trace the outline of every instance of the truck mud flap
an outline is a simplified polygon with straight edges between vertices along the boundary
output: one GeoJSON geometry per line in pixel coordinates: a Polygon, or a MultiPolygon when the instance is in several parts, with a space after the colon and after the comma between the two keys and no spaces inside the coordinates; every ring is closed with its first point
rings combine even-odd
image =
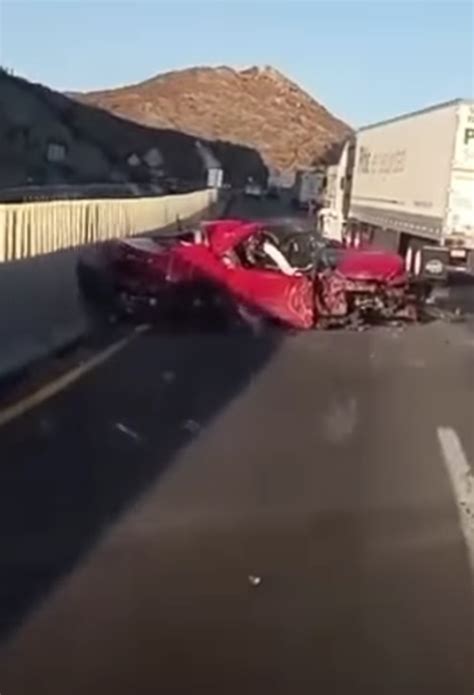
{"type": "Polygon", "coordinates": [[[418,257],[415,257],[415,277],[425,282],[434,283],[445,283],[448,279],[448,271],[449,255],[446,249],[438,246],[423,246],[417,251],[418,257]]]}

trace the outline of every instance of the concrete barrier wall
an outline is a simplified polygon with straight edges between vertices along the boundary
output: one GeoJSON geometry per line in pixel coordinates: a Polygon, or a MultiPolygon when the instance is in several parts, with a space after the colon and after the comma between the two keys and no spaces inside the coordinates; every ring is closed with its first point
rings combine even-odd
{"type": "Polygon", "coordinates": [[[2,247],[9,250],[0,263],[0,378],[20,370],[29,364],[81,338],[89,330],[88,321],[81,304],[76,281],[76,266],[82,243],[157,229],[166,232],[179,215],[182,220],[198,219],[212,213],[220,214],[219,206],[214,205],[216,197],[212,190],[152,201],[148,199],[119,201],[118,209],[113,209],[118,201],[51,203],[0,207],[0,214],[5,215],[5,207],[14,209],[7,211],[7,224],[0,228],[7,232],[9,242],[2,247]]]}
{"type": "Polygon", "coordinates": [[[47,355],[75,341],[87,331],[87,319],[83,311],[77,289],[75,274],[78,250],[72,249],[26,260],[0,264],[0,378],[20,370],[30,363],[47,355]]]}
{"type": "Polygon", "coordinates": [[[186,219],[206,209],[216,201],[217,191],[210,189],[184,194],[153,198],[62,201],[0,205],[0,262],[19,260],[112,238],[120,238],[161,228],[174,222],[177,218],[186,219]]]}

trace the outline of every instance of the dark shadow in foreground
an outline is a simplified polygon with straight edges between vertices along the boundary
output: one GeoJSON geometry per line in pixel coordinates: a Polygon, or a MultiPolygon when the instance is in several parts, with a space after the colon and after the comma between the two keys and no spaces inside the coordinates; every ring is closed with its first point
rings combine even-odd
{"type": "Polygon", "coordinates": [[[58,581],[77,566],[105,530],[172,465],[180,449],[188,444],[240,393],[271,358],[281,339],[279,331],[269,331],[259,335],[214,333],[187,335],[149,335],[138,338],[122,352],[67,390],[5,427],[0,434],[0,638],[5,639],[47,595],[58,581]]]}

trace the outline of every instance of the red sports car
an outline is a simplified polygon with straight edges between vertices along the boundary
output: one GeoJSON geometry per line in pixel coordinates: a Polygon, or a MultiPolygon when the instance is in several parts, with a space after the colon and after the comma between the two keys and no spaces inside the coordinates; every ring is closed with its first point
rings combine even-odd
{"type": "Polygon", "coordinates": [[[103,300],[130,314],[141,315],[142,309],[157,316],[183,317],[219,315],[228,319],[261,317],[298,329],[338,326],[365,321],[377,322],[401,318],[416,319],[416,301],[410,289],[402,257],[390,252],[373,250],[350,250],[322,239],[311,229],[302,227],[300,221],[250,221],[238,219],[221,219],[203,223],[198,228],[170,237],[137,237],[105,243],[81,259],[78,266],[79,283],[84,295],[95,302],[103,300]]]}

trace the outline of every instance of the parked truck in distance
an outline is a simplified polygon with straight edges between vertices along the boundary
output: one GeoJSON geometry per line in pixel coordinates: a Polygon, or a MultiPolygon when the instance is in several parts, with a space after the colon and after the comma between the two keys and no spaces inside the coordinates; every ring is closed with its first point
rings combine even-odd
{"type": "Polygon", "coordinates": [[[256,181],[251,177],[249,177],[246,184],[244,188],[244,192],[245,196],[257,199],[261,199],[263,197],[264,191],[263,187],[260,183],[256,181]]]}
{"type": "Polygon", "coordinates": [[[320,205],[324,186],[325,173],[323,169],[313,169],[311,170],[301,170],[296,173],[293,191],[293,204],[300,209],[308,209],[311,203],[320,205]]]}
{"type": "Polygon", "coordinates": [[[404,257],[407,271],[415,277],[445,279],[449,269],[474,274],[474,101],[455,100],[360,129],[344,146],[339,163],[327,169],[324,202],[320,220],[324,235],[344,238],[348,244],[355,247],[372,244],[396,250],[404,257]]]}
{"type": "Polygon", "coordinates": [[[216,167],[212,167],[207,170],[207,187],[212,188],[222,188],[224,181],[224,173],[222,168],[216,167]]]}

